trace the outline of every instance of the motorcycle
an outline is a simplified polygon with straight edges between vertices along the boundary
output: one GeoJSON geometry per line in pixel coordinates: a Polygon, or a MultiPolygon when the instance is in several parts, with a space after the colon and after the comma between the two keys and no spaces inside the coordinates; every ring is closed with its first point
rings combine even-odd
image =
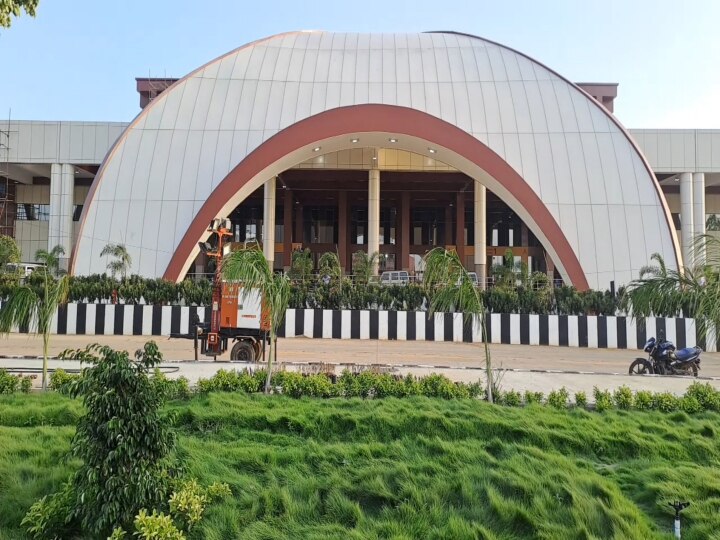
{"type": "Polygon", "coordinates": [[[678,350],[672,342],[665,340],[661,331],[657,339],[654,337],[648,338],[643,350],[648,353],[648,359],[638,358],[631,363],[629,370],[629,375],[657,374],[662,375],[691,375],[697,378],[700,367],[700,355],[703,351],[698,347],[689,347],[678,350]]]}

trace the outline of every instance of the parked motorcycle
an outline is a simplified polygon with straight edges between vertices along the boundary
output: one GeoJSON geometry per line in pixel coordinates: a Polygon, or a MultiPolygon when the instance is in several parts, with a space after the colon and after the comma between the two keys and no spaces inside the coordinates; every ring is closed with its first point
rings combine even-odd
{"type": "Polygon", "coordinates": [[[700,356],[702,349],[698,347],[689,347],[678,350],[672,342],[665,340],[662,331],[657,338],[651,337],[645,344],[644,351],[648,353],[648,359],[638,358],[631,363],[629,370],[630,375],[654,374],[663,375],[691,375],[697,377],[700,366],[700,356]]]}

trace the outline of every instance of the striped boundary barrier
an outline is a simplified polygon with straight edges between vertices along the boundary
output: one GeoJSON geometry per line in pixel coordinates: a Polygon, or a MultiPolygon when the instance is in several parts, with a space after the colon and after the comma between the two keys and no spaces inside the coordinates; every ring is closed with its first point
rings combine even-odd
{"type": "MultiPolygon", "coordinates": [[[[491,343],[559,346],[595,348],[641,349],[649,336],[656,336],[662,329],[666,338],[680,347],[696,345],[695,320],[680,318],[655,318],[637,319],[621,316],[596,316],[497,314],[486,314],[486,329],[491,343]]],[[[358,339],[456,342],[482,342],[482,333],[478,318],[456,313],[436,313],[430,316],[425,312],[361,310],[288,309],[279,337],[300,337],[330,339],[358,339]]],[[[52,322],[51,332],[63,335],[130,335],[163,336],[190,332],[191,315],[197,314],[200,321],[209,320],[210,307],[168,306],[70,303],[59,308],[52,322]]],[[[708,336],[709,348],[702,342],[696,344],[709,351],[718,351],[715,336],[708,336]]]]}

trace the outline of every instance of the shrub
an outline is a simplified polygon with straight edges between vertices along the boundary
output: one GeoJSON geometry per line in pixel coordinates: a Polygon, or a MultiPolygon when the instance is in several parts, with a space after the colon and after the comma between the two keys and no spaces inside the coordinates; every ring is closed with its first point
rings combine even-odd
{"type": "Polygon", "coordinates": [[[703,408],[697,398],[691,395],[687,395],[679,400],[681,410],[689,414],[697,413],[703,410],[703,408]]]}
{"type": "Polygon", "coordinates": [[[154,374],[152,381],[156,391],[161,396],[163,400],[186,399],[190,397],[191,393],[188,379],[184,377],[180,377],[177,379],[170,379],[157,368],[154,370],[154,374]]]}
{"type": "Polygon", "coordinates": [[[12,394],[16,392],[19,384],[19,377],[8,373],[5,369],[0,369],[0,394],[12,394]]]}
{"type": "Polygon", "coordinates": [[[71,390],[71,383],[79,379],[80,375],[74,374],[68,374],[65,370],[58,368],[53,371],[50,375],[50,388],[62,394],[69,394],[71,390]]]}
{"type": "Polygon", "coordinates": [[[635,393],[634,399],[634,403],[635,407],[639,410],[649,410],[653,408],[653,396],[651,391],[640,390],[635,393]]]}
{"type": "Polygon", "coordinates": [[[32,389],[32,385],[33,377],[29,376],[25,376],[20,379],[20,389],[22,393],[26,393],[26,394],[30,393],[32,389]]]}
{"type": "Polygon", "coordinates": [[[540,404],[543,402],[544,396],[543,392],[535,392],[526,390],[524,394],[524,400],[527,405],[534,404],[540,404]]]}
{"type": "Polygon", "coordinates": [[[77,524],[71,519],[67,519],[73,514],[76,496],[72,484],[67,481],[58,492],[44,497],[34,503],[30,508],[21,522],[21,526],[25,528],[30,538],[34,540],[44,540],[48,538],[73,538],[77,524]]]}
{"type": "Polygon", "coordinates": [[[562,387],[561,389],[551,391],[548,395],[548,404],[553,407],[559,409],[564,409],[568,407],[569,394],[566,388],[562,387]]]}
{"type": "Polygon", "coordinates": [[[421,381],[422,395],[429,397],[440,397],[446,399],[451,399],[458,396],[457,386],[444,375],[436,374],[431,374],[422,378],[421,381]]]}
{"type": "Polygon", "coordinates": [[[576,392],[574,397],[575,399],[575,403],[576,407],[581,408],[586,408],[587,406],[587,396],[585,392],[583,391],[580,391],[576,392]]]}
{"type": "Polygon", "coordinates": [[[595,401],[595,408],[598,412],[602,412],[606,410],[611,409],[613,405],[613,401],[610,392],[606,390],[603,391],[594,386],[593,390],[593,394],[595,401]]]}
{"type": "Polygon", "coordinates": [[[498,402],[507,406],[516,407],[520,406],[522,402],[522,398],[520,393],[514,390],[510,390],[500,394],[498,402]]]}
{"type": "Polygon", "coordinates": [[[176,527],[171,517],[155,510],[149,515],[145,509],[141,509],[134,521],[134,525],[137,532],[136,536],[141,539],[146,540],[186,540],[186,536],[176,527]]]}
{"type": "Polygon", "coordinates": [[[614,405],[619,409],[625,410],[629,410],[633,405],[633,394],[631,389],[624,385],[616,389],[613,395],[614,405]]]}
{"type": "Polygon", "coordinates": [[[677,411],[680,406],[679,400],[676,396],[669,392],[663,392],[654,394],[653,399],[653,407],[662,412],[670,412],[677,411]]]}
{"type": "Polygon", "coordinates": [[[685,397],[691,397],[697,400],[702,410],[707,410],[720,411],[720,393],[708,383],[693,382],[686,391],[685,397]]]}

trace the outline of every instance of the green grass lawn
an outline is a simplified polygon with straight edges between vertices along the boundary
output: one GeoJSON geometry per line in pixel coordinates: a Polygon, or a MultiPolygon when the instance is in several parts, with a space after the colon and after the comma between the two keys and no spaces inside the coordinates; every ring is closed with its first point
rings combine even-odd
{"type": "MultiPolygon", "coordinates": [[[[463,539],[467,538],[626,539],[671,538],[672,512],[666,502],[678,498],[693,502],[685,512],[683,539],[720,538],[720,414],[706,413],[689,416],[685,413],[556,411],[548,407],[515,408],[492,406],[481,401],[420,398],[372,400],[346,399],[318,400],[217,393],[170,405],[180,434],[177,452],[186,459],[190,473],[203,482],[221,481],[230,484],[235,497],[211,507],[192,538],[303,539],[463,539]]],[[[62,461],[82,409],[77,401],[55,394],[0,397],[0,540],[24,538],[19,523],[31,502],[57,488],[76,464],[62,461]]]]}

